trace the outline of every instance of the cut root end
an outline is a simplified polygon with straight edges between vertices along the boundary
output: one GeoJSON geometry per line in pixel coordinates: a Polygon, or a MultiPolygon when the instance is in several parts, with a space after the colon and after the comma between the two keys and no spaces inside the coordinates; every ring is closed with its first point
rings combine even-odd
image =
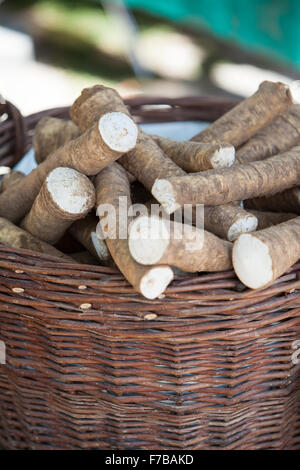
{"type": "Polygon", "coordinates": [[[149,270],[143,277],[140,284],[140,290],[142,294],[148,299],[152,300],[160,296],[165,290],[173,279],[174,275],[172,269],[167,266],[160,266],[154,267],[149,269],[149,270]]]}
{"type": "Polygon", "coordinates": [[[169,244],[170,238],[169,231],[163,219],[155,217],[140,216],[132,224],[130,228],[129,241],[129,249],[133,257],[138,263],[146,265],[158,264],[169,244]]]}
{"type": "Polygon", "coordinates": [[[289,88],[293,103],[296,104],[300,104],[300,80],[297,80],[292,82],[289,88]]]}
{"type": "Polygon", "coordinates": [[[68,214],[84,214],[92,208],[95,202],[95,191],[93,185],[87,176],[73,169],[65,167],[58,167],[50,172],[46,180],[48,190],[57,206],[68,214]]]}
{"type": "Polygon", "coordinates": [[[136,125],[132,119],[124,113],[120,112],[111,112],[113,113],[108,113],[101,117],[99,121],[99,131],[103,140],[108,147],[117,152],[123,153],[127,152],[131,150],[135,147],[137,139],[138,134],[138,130],[136,125]]]}
{"type": "Polygon", "coordinates": [[[155,198],[163,207],[167,213],[167,214],[171,214],[181,207],[177,202],[173,190],[172,185],[170,182],[164,179],[157,179],[154,184],[151,191],[152,194],[155,198]]]}
{"type": "Polygon", "coordinates": [[[236,274],[243,284],[250,288],[255,289],[264,287],[271,282],[273,278],[272,261],[269,251],[269,249],[267,245],[253,234],[241,234],[234,244],[233,249],[233,264],[236,274]]]}
{"type": "Polygon", "coordinates": [[[252,232],[256,230],[258,225],[258,219],[254,216],[248,216],[239,219],[231,225],[231,226],[228,231],[227,238],[229,241],[233,241],[237,239],[240,234],[252,232]]]}
{"type": "Polygon", "coordinates": [[[211,163],[213,168],[222,168],[231,167],[233,164],[235,160],[235,148],[232,146],[227,146],[221,148],[215,152],[211,160],[211,163]]]}

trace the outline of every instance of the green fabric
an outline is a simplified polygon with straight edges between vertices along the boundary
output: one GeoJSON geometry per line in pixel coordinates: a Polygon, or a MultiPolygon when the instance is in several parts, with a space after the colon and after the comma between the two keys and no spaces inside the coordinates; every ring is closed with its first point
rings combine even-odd
{"type": "Polygon", "coordinates": [[[295,64],[300,68],[300,0],[294,0],[164,0],[124,0],[130,8],[141,8],[166,17],[172,20],[196,26],[209,31],[220,38],[235,42],[251,50],[266,53],[270,56],[280,58],[295,64]]]}

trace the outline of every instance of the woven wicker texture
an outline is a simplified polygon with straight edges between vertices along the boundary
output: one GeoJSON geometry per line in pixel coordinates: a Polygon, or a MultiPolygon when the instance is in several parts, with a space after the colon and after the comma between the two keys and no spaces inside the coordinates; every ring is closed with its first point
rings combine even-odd
{"type": "MultiPolygon", "coordinates": [[[[0,339],[6,343],[7,363],[0,366],[0,448],[13,449],[300,449],[300,366],[292,362],[293,346],[300,336],[300,265],[296,265],[269,288],[256,292],[245,288],[232,273],[178,275],[160,300],[150,301],[135,293],[121,274],[111,268],[66,264],[58,259],[24,250],[17,250],[0,245],[0,339]]],[[[140,121],[152,122],[191,119],[214,120],[235,103],[217,100],[199,99],[171,100],[140,97],[127,103],[140,121]],[[148,105],[168,104],[167,109],[148,105]]],[[[63,117],[67,115],[66,108],[49,111],[23,119],[16,111],[0,124],[1,162],[12,165],[31,143],[32,130],[38,119],[45,113],[63,117]]]]}

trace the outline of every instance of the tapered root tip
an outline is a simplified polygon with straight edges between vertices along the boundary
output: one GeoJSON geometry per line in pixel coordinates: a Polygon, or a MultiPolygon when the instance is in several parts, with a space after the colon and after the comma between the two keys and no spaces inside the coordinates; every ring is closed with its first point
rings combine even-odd
{"type": "Polygon", "coordinates": [[[216,150],[211,160],[212,167],[215,168],[222,168],[231,167],[233,164],[235,160],[235,148],[232,146],[227,146],[225,147],[221,147],[220,149],[216,150]]]}
{"type": "Polygon", "coordinates": [[[143,277],[140,284],[140,290],[143,296],[151,300],[155,299],[161,295],[172,281],[174,277],[172,269],[168,266],[158,266],[149,269],[149,270],[143,277]]]}
{"type": "Polygon", "coordinates": [[[242,234],[235,242],[233,246],[233,264],[236,274],[242,283],[252,289],[262,288],[271,282],[273,278],[272,261],[268,246],[253,234],[242,234]]]}
{"type": "Polygon", "coordinates": [[[130,117],[125,114],[121,112],[111,112],[113,113],[108,113],[101,117],[99,121],[99,131],[104,141],[108,147],[115,151],[123,153],[127,152],[131,150],[135,147],[137,141],[138,131],[137,126],[130,117]]]}
{"type": "Polygon", "coordinates": [[[237,239],[240,234],[245,233],[252,232],[256,230],[258,225],[258,219],[254,216],[248,216],[246,217],[240,218],[235,222],[232,224],[228,231],[227,237],[229,241],[233,241],[237,239]]]}
{"type": "Polygon", "coordinates": [[[289,88],[290,89],[290,93],[292,98],[293,104],[300,104],[300,80],[298,80],[292,82],[289,88]]]}
{"type": "Polygon", "coordinates": [[[172,184],[168,181],[164,179],[157,179],[152,187],[151,192],[154,197],[163,207],[168,214],[171,214],[181,207],[176,201],[176,198],[173,189],[172,184]]]}
{"type": "Polygon", "coordinates": [[[91,210],[95,203],[95,189],[88,177],[73,169],[64,167],[58,167],[50,172],[46,179],[47,188],[57,206],[68,214],[84,214],[91,210]]]}
{"type": "Polygon", "coordinates": [[[156,217],[140,216],[132,224],[130,228],[129,239],[129,249],[132,256],[138,263],[146,265],[151,265],[159,263],[169,243],[170,238],[169,231],[163,219],[156,217]]]}

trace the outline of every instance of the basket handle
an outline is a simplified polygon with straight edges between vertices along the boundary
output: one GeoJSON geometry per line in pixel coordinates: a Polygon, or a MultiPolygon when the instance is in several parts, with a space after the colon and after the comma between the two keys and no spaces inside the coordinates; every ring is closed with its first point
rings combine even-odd
{"type": "Polygon", "coordinates": [[[8,117],[8,120],[11,120],[13,124],[15,136],[14,159],[14,165],[22,158],[26,151],[26,123],[24,118],[19,109],[10,102],[4,99],[0,93],[0,118],[6,113],[8,117]]]}

